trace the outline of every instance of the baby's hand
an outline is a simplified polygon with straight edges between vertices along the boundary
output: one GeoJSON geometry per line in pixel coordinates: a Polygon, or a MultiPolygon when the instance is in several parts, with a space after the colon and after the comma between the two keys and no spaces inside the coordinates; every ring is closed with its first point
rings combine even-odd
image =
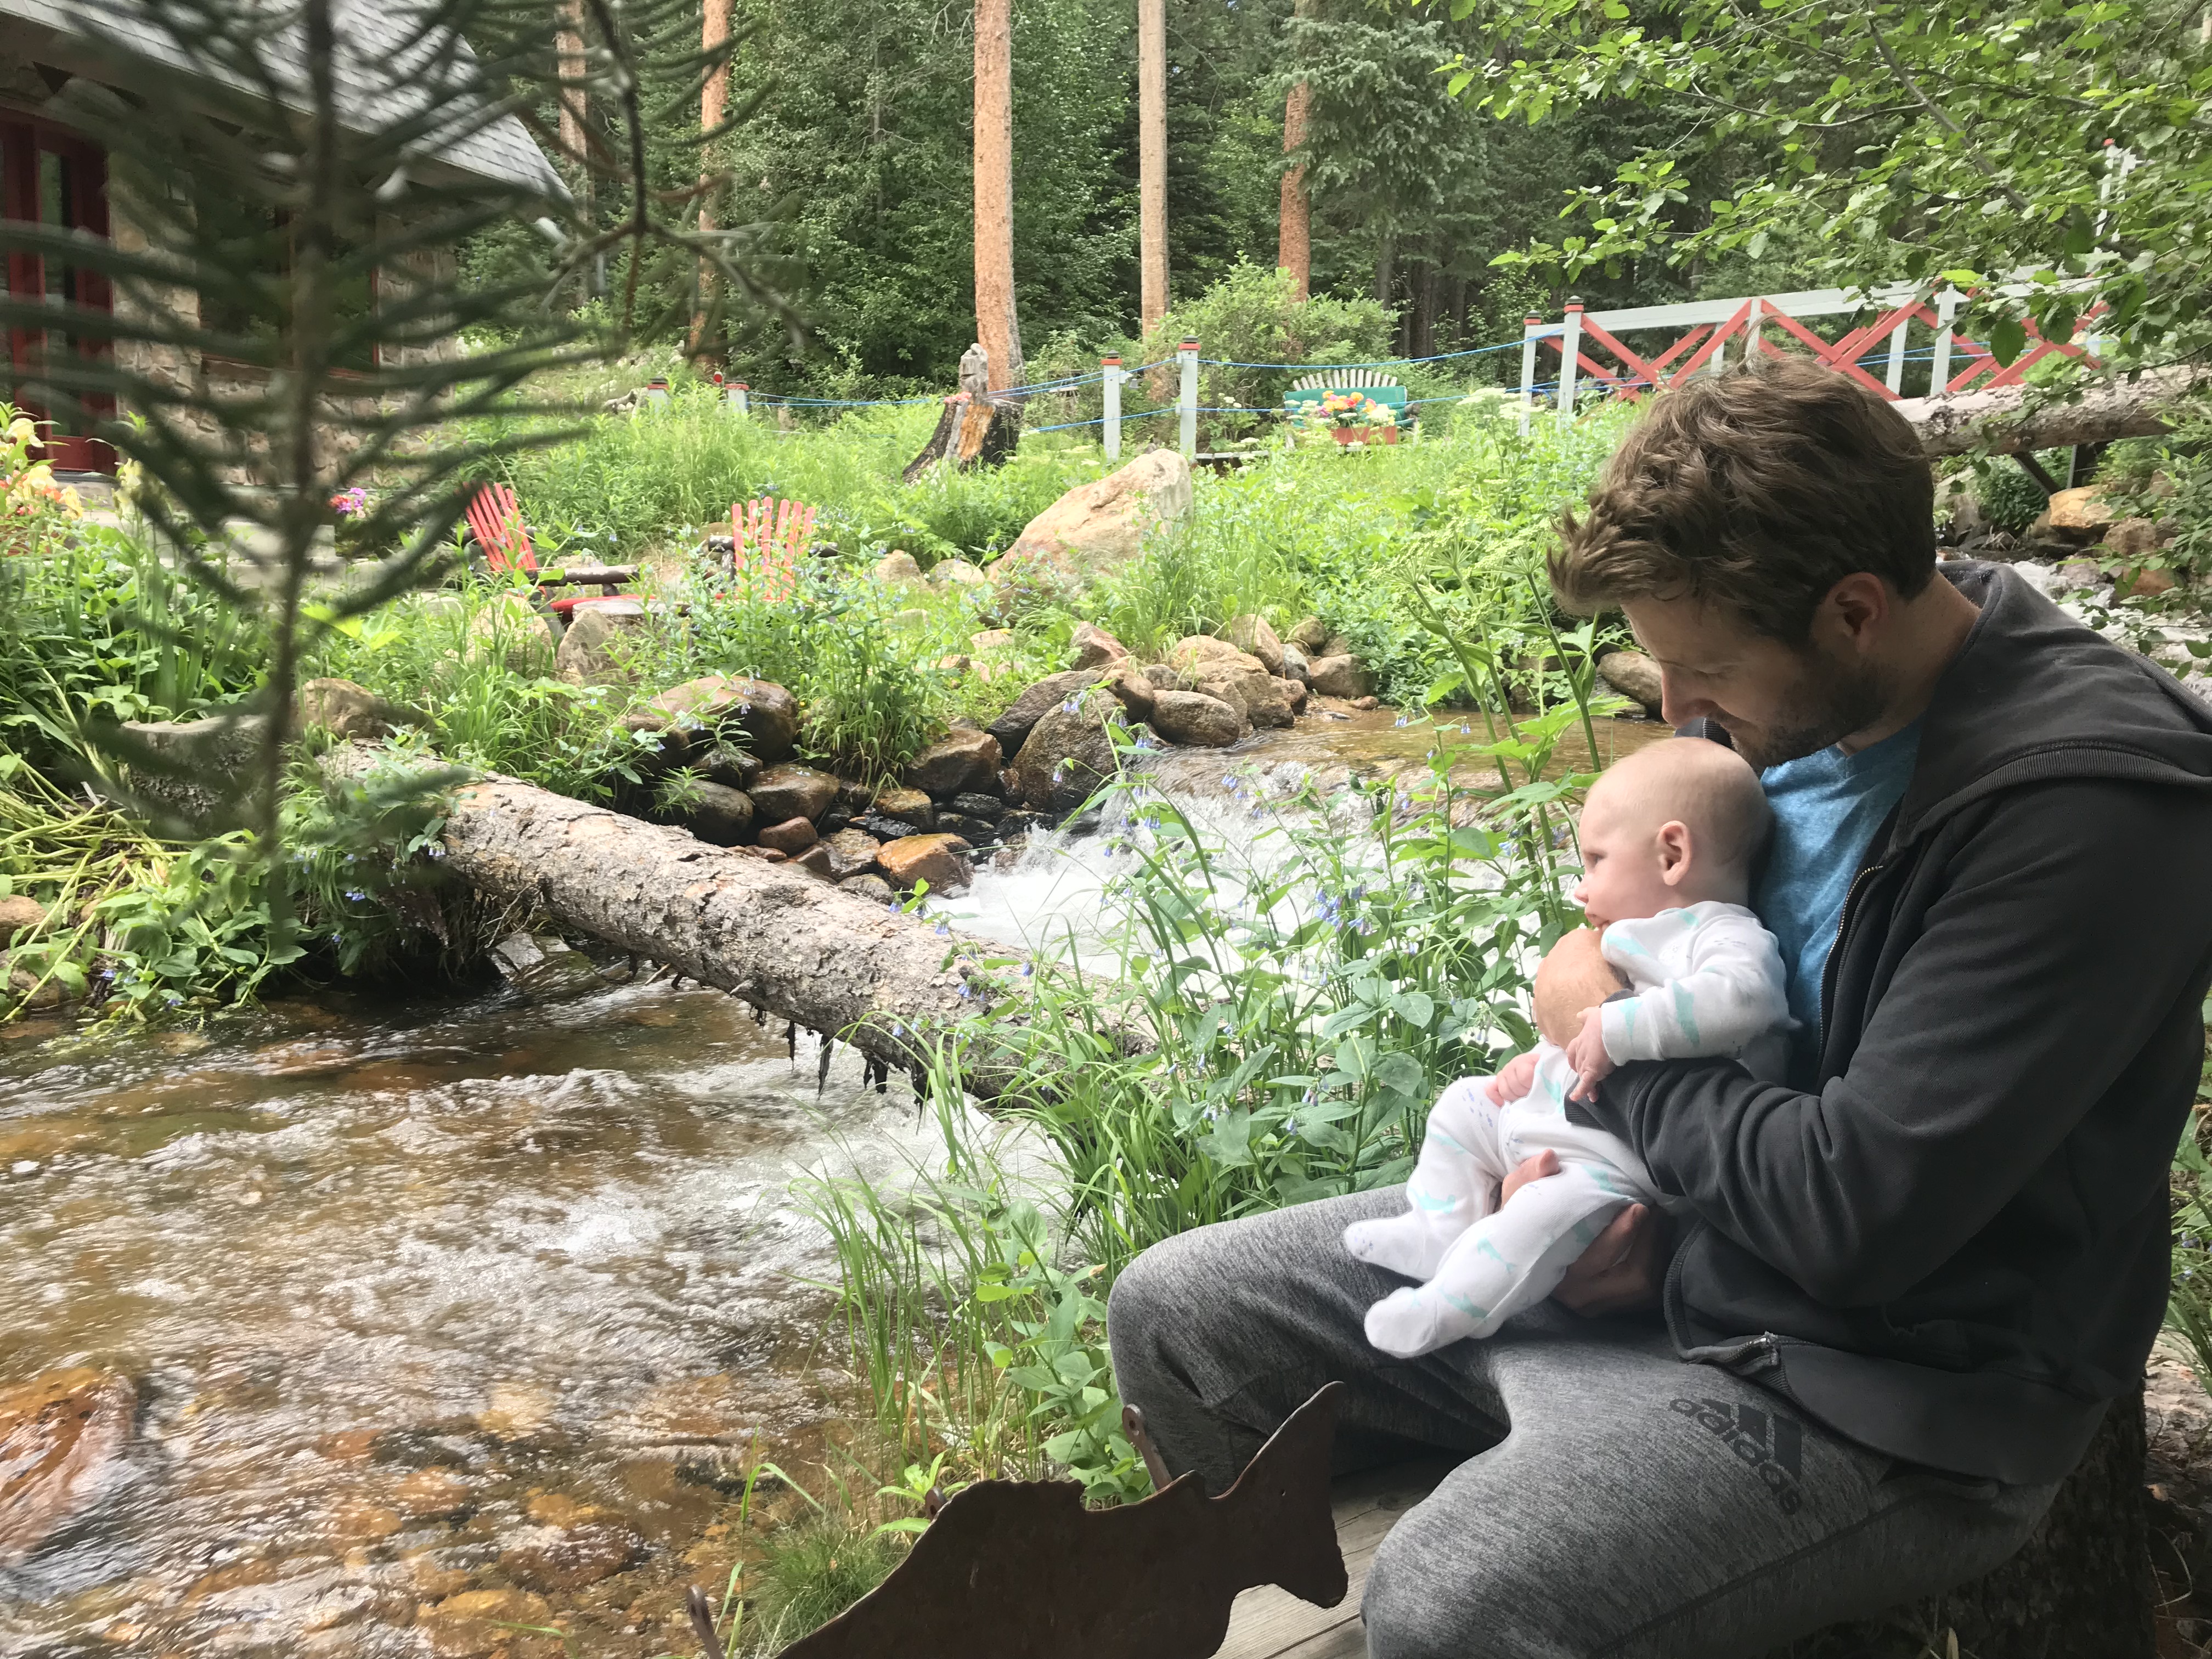
{"type": "Polygon", "coordinates": [[[1534,1052],[1526,1052],[1515,1057],[1488,1081],[1486,1086],[1488,1096],[1493,1105],[1503,1107],[1525,1097],[1533,1086],[1537,1062],[1534,1052]]]}
{"type": "Polygon", "coordinates": [[[1602,1006],[1588,1009],[1581,1030],[1566,1048],[1566,1056],[1571,1068],[1577,1073],[1578,1081],[1570,1097],[1580,1100],[1593,1098],[1596,1085],[1617,1068],[1607,1052],[1602,1032],[1602,1006]]]}

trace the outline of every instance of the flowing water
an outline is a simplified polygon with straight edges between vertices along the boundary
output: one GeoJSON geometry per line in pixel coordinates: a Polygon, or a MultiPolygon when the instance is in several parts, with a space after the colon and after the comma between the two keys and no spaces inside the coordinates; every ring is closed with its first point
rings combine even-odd
{"type": "Polygon", "coordinates": [[[0,1654],[406,1654],[467,1650],[467,1632],[425,1644],[417,1603],[480,1586],[533,1586],[558,1610],[592,1655],[692,1650],[676,1624],[684,1583],[721,1584],[732,1490],[758,1456],[804,1470],[845,1402],[836,1341],[825,1331],[823,1239],[787,1192],[795,1172],[851,1155],[881,1176],[929,1147],[902,1079],[879,1097],[841,1048],[817,1096],[816,1044],[801,1033],[794,1066],[780,1025],[763,1030],[733,999],[662,982],[537,1001],[510,991],[395,1006],[343,997],[279,1003],[200,1033],[125,1036],[74,1055],[27,1033],[0,1051],[0,1385],[64,1365],[105,1367],[137,1381],[137,1431],[91,1504],[26,1561],[0,1571],[0,1654]]]}
{"type": "MultiPolygon", "coordinates": [[[[790,1193],[794,1175],[852,1165],[890,1180],[938,1145],[900,1079],[879,1096],[842,1048],[817,1091],[818,1050],[718,993],[659,981],[535,998],[511,989],[398,1002],[343,994],[283,1000],[191,1030],[72,1040],[57,1026],[0,1028],[0,1389],[71,1366],[129,1377],[138,1398],[134,1433],[62,1528],[12,1565],[0,1535],[0,1659],[100,1654],[393,1656],[558,1652],[504,1626],[557,1619],[583,1656],[696,1651],[682,1620],[684,1587],[725,1582],[744,1473],[766,1457],[805,1478],[834,1460],[853,1399],[828,1313],[826,1240],[790,1193]]],[[[1401,726],[1388,714],[1306,720],[1230,751],[1162,755],[1153,775],[1187,811],[1234,836],[1255,792],[1425,773],[1431,747],[1483,743],[1483,731],[1401,726]]],[[[948,905],[961,924],[1013,939],[1097,933],[1103,840],[1044,836],[948,905]]],[[[1646,742],[1658,728],[1600,724],[1601,751],[1646,742]]],[[[1464,759],[1458,770],[1486,783],[1489,763],[1464,759]]],[[[1586,765],[1576,733],[1560,763],[1586,765]]]]}

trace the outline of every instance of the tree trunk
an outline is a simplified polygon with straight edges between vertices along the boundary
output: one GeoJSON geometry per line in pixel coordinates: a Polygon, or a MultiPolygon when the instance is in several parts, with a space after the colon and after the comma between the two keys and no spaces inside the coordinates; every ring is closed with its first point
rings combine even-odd
{"type": "Polygon", "coordinates": [[[1383,234],[1377,247],[1375,264],[1374,296],[1378,304],[1390,307],[1395,286],[1397,246],[1395,231],[1383,234]]]}
{"type": "Polygon", "coordinates": [[[939,462],[951,457],[958,471],[967,471],[977,465],[997,466],[1011,457],[1019,442],[1022,409],[1018,398],[994,396],[978,398],[964,392],[945,399],[933,434],[921,451],[902,471],[902,480],[910,485],[939,462]]]}
{"type": "Polygon", "coordinates": [[[2069,403],[2059,396],[2020,386],[1899,402],[1897,407],[1920,431],[1923,450],[1931,456],[1959,455],[1981,450],[2008,453],[2158,434],[2166,429],[2162,404],[2212,380],[2212,368],[2192,366],[2145,372],[2137,380],[2090,389],[2069,403]]]}
{"type": "Polygon", "coordinates": [[[1140,312],[1142,331],[1150,333],[1169,307],[1166,180],[1166,83],[1164,0],[1137,0],[1140,220],[1140,312]]]}
{"type": "MultiPolygon", "coordinates": [[[[1279,220],[1279,267],[1289,272],[1293,300],[1303,301],[1310,296],[1311,249],[1310,204],[1303,161],[1285,170],[1281,181],[1279,220]]],[[[1312,88],[1302,79],[1291,86],[1285,99],[1283,146],[1285,154],[1296,150],[1307,141],[1312,88]]],[[[1310,16],[1315,0],[1293,0],[1293,15],[1299,17],[1310,16]]]]}
{"type": "Polygon", "coordinates": [[[560,82],[559,143],[567,159],[581,168],[586,155],[586,123],[588,114],[588,93],[581,83],[586,71],[583,38],[584,0],[560,0],[559,21],[556,41],[560,82]]]}
{"type": "Polygon", "coordinates": [[[994,392],[1023,384],[1024,374],[1016,306],[1012,241],[1011,0],[976,0],[974,14],[973,166],[975,283],[978,339],[989,356],[989,389],[994,392]]]}
{"type": "MultiPolygon", "coordinates": [[[[697,264],[695,301],[690,333],[690,350],[695,357],[709,353],[709,315],[716,312],[715,276],[713,265],[702,258],[697,264]]],[[[729,70],[726,61],[714,69],[702,85],[701,98],[701,132],[710,133],[722,124],[726,108],[729,70]]],[[[726,45],[730,34],[732,0],[704,0],[702,51],[710,52],[726,45]]],[[[711,201],[706,193],[714,173],[703,149],[701,158],[699,228],[702,234],[713,233],[715,224],[711,201]]]]}
{"type": "Polygon", "coordinates": [[[2063,1483],[2051,1509],[2018,1554],[1981,1578],[1871,1621],[1832,1627],[1769,1656],[1767,1659],[1920,1659],[1923,1654],[1946,1655],[1954,1637],[1959,1659],[2153,1659],[2154,1595],[2144,1493],[2145,1436],[2141,1390],[2114,1402],[2076,1469],[2063,1483]]]}
{"type": "MultiPolygon", "coordinates": [[[[442,868],[494,900],[528,899],[550,919],[732,994],[773,1015],[849,1042],[896,1068],[911,1069],[923,1052],[914,1028],[946,1023],[1014,996],[1024,953],[996,941],[939,934],[930,926],[792,867],[702,843],[684,830],[656,825],[494,775],[458,790],[441,830],[442,868]]],[[[391,762],[386,753],[349,743],[323,757],[324,775],[339,781],[361,781],[391,762]]],[[[1006,1081],[982,1055],[966,1081],[971,1094],[993,1098],[1006,1081]]]]}

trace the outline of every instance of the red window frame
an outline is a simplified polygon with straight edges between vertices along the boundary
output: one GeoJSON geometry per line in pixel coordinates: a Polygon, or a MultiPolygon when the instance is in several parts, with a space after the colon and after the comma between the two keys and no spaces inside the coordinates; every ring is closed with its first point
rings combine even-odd
{"type": "MultiPolygon", "coordinates": [[[[41,155],[57,154],[66,165],[61,222],[104,239],[109,236],[106,153],[99,144],[67,128],[0,110],[0,218],[40,223],[46,204],[41,199],[41,155]]],[[[25,381],[36,378],[45,331],[13,327],[7,334],[7,392],[33,419],[46,421],[51,411],[19,393],[25,381]]],[[[59,470],[113,473],[116,456],[109,444],[88,435],[49,434],[43,446],[44,457],[59,470]]],[[[47,291],[44,258],[35,253],[12,248],[7,257],[7,287],[12,296],[42,297],[47,291]]],[[[79,269],[78,303],[94,309],[112,312],[112,292],[105,276],[79,269]]],[[[112,352],[112,341],[102,337],[78,340],[77,351],[104,357],[112,352]]],[[[93,394],[83,400],[93,416],[112,417],[113,398],[93,394]]]]}

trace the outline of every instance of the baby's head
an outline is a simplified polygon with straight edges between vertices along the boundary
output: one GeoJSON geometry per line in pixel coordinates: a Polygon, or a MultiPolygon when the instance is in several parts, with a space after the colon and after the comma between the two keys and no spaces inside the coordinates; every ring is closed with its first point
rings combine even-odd
{"type": "Polygon", "coordinates": [[[1578,826],[1584,873],[1573,895],[1595,927],[1709,900],[1747,903],[1752,866],[1769,833],[1772,818],[1755,772],[1737,753],[1723,744],[1702,738],[1675,738],[1654,744],[1613,763],[1591,787],[1578,826]]]}

